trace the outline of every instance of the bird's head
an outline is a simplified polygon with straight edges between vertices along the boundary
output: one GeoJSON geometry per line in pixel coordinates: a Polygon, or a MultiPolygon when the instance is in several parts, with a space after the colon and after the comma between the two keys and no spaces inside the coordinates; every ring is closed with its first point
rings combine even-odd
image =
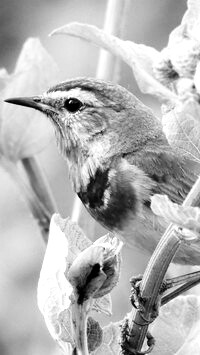
{"type": "MultiPolygon", "coordinates": [[[[58,145],[63,155],[68,159],[72,175],[77,175],[77,180],[74,184],[87,183],[90,176],[94,175],[97,169],[109,165],[111,158],[130,151],[136,151],[150,139],[156,139],[160,130],[158,121],[152,114],[152,112],[145,106],[133,95],[121,86],[95,79],[79,78],[63,82],[51,88],[43,94],[39,96],[7,99],[6,102],[33,108],[42,112],[50,119],[55,129],[58,145]]],[[[75,186],[76,191],[79,186],[75,186]]]]}

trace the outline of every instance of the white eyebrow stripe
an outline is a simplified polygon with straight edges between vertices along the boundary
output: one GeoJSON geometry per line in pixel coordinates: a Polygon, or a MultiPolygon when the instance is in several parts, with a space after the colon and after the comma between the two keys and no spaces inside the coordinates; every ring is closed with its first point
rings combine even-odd
{"type": "Polygon", "coordinates": [[[83,90],[80,88],[74,88],[66,91],[53,91],[46,94],[48,98],[54,99],[58,99],[60,98],[64,99],[71,98],[76,98],[80,100],[81,102],[86,103],[92,103],[90,104],[98,103],[98,100],[93,92],[89,91],[83,90]]]}

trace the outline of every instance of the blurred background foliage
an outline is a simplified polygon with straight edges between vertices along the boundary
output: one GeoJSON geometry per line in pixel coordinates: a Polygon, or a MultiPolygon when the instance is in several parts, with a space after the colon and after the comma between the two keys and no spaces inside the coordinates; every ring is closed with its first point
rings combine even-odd
{"type": "MultiPolygon", "coordinates": [[[[42,318],[37,308],[36,293],[38,278],[45,250],[45,246],[40,235],[40,231],[27,208],[14,183],[1,168],[0,181],[0,230],[1,236],[0,259],[0,355],[55,355],[58,351],[46,328],[42,318]]],[[[13,71],[18,56],[22,46],[27,37],[39,37],[46,48],[60,67],[62,80],[73,77],[82,76],[94,76],[98,57],[99,49],[77,39],[61,36],[49,38],[48,34],[54,29],[71,21],[79,21],[103,27],[106,4],[106,0],[11,0],[0,0],[0,67],[6,67],[9,72],[13,71]]],[[[123,38],[152,46],[160,50],[167,44],[168,36],[172,29],[178,25],[186,9],[186,0],[139,0],[141,1],[131,0],[123,38]]],[[[46,174],[62,216],[65,217],[71,214],[74,196],[69,183],[66,164],[59,155],[54,140],[37,156],[46,174]]],[[[148,259],[142,252],[125,249],[123,253],[122,275],[120,285],[112,292],[113,300],[113,320],[121,319],[130,308],[129,301],[129,276],[142,273],[148,259]]],[[[136,85],[130,68],[122,63],[120,74],[120,83],[138,96],[159,114],[159,108],[155,100],[140,93],[136,85]]],[[[94,238],[104,233],[102,229],[96,228],[94,238]]],[[[82,220],[80,224],[84,229],[84,224],[82,220]]],[[[110,321],[103,318],[104,323],[110,321]]]]}

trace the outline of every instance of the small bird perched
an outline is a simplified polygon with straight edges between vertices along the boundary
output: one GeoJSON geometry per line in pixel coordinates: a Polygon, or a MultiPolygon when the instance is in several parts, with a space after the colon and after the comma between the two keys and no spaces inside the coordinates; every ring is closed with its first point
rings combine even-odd
{"type": "MultiPolygon", "coordinates": [[[[152,253],[165,229],[166,225],[162,219],[154,215],[150,207],[150,197],[156,193],[168,195],[171,201],[181,204],[199,175],[200,171],[200,166],[179,155],[169,144],[162,130],[161,124],[149,108],[143,104],[131,93],[121,86],[95,79],[80,78],[59,83],[40,96],[26,98],[12,98],[4,101],[11,103],[31,107],[44,113],[54,125],[58,145],[62,155],[68,160],[71,181],[74,189],[90,214],[107,229],[121,236],[129,243],[141,248],[148,253],[152,253]]],[[[200,264],[198,246],[182,245],[176,255],[174,261],[194,265],[200,264]]]]}

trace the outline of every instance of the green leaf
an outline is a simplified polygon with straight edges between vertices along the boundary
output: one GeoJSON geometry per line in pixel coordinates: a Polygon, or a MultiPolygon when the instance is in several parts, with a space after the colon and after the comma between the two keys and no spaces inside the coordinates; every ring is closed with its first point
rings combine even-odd
{"type": "MultiPolygon", "coordinates": [[[[1,109],[1,118],[2,118],[0,135],[1,147],[5,156],[14,161],[26,157],[32,156],[42,150],[48,143],[52,136],[53,132],[51,126],[43,115],[38,111],[31,109],[4,103],[1,109]]],[[[39,40],[35,38],[30,38],[25,42],[19,57],[14,72],[10,77],[4,89],[2,94],[4,98],[36,95],[40,94],[58,80],[58,68],[51,57],[44,48],[39,40]]]]}

